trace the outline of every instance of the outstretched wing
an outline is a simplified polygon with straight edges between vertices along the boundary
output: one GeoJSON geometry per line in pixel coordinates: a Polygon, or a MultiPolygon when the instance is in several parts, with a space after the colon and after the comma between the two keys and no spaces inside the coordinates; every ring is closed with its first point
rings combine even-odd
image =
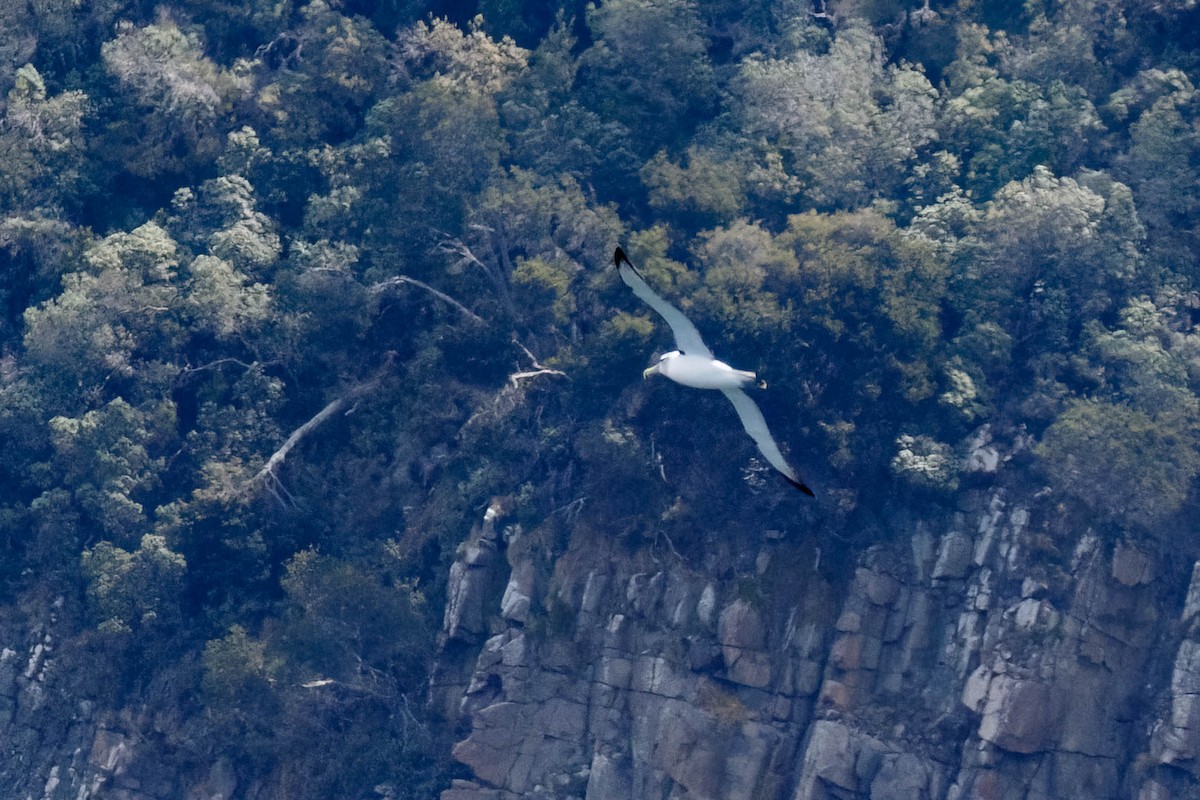
{"type": "Polygon", "coordinates": [[[759,450],[771,466],[783,475],[793,486],[809,496],[814,496],[813,492],[785,460],[769,431],[765,420],[755,401],[740,389],[721,389],[722,393],[728,398],[734,407],[746,431],[755,442],[759,450]]]}
{"type": "Polygon", "coordinates": [[[617,247],[614,256],[614,262],[624,283],[630,287],[637,296],[659,314],[667,323],[672,331],[677,349],[688,355],[696,355],[712,358],[712,353],[705,345],[696,327],[676,308],[655,293],[629,261],[621,247],[617,247]]]}

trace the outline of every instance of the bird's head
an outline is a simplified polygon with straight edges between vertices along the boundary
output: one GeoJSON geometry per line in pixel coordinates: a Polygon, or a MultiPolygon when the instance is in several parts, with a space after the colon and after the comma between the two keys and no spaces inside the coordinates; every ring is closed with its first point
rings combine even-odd
{"type": "Polygon", "coordinates": [[[643,371],[643,378],[648,379],[651,375],[660,374],[666,374],[666,370],[671,361],[683,355],[683,351],[672,351],[662,354],[657,363],[643,371]]]}

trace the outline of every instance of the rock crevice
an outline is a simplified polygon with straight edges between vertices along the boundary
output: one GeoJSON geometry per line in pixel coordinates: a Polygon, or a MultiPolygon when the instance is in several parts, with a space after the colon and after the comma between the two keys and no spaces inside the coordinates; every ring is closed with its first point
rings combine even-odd
{"type": "Polygon", "coordinates": [[[764,532],[742,571],[650,559],[640,552],[613,553],[582,525],[551,571],[514,552],[480,566],[488,523],[471,536],[452,569],[443,654],[465,677],[436,687],[436,701],[467,731],[453,753],[475,776],[446,789],[441,800],[557,799],[622,800],[632,797],[740,800],[900,800],[1168,798],[1194,796],[1200,752],[1200,636],[1163,637],[1163,624],[1184,631],[1200,610],[1200,565],[1195,569],[1184,605],[1174,607],[1183,591],[1151,541],[1106,541],[1091,532],[1072,542],[1025,506],[994,493],[973,495],[958,513],[923,521],[862,552],[844,577],[818,571],[817,542],[797,533],[764,532]],[[1174,660],[1168,686],[1148,679],[1161,659],[1174,660]],[[483,582],[508,587],[486,606],[483,582]],[[1155,720],[1144,710],[1168,709],[1155,720]]]}

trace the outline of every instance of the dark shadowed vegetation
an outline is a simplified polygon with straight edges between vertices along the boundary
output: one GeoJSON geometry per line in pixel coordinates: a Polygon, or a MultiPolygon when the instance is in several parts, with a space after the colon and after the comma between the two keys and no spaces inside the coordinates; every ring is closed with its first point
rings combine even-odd
{"type": "Polygon", "coordinates": [[[39,2],[0,4],[0,595],[8,604],[34,593],[64,596],[107,666],[94,676],[119,705],[169,675],[186,703],[188,737],[167,745],[181,762],[220,755],[287,798],[359,797],[388,784],[396,797],[429,798],[449,779],[447,736],[423,705],[447,566],[457,543],[493,497],[527,528],[579,519],[634,539],[663,531],[686,559],[706,528],[819,526],[847,538],[883,536],[896,509],[954,505],[957,489],[996,482],[1114,535],[1196,516],[1200,455],[1200,13],[1193,2],[1110,0],[1024,2],[605,0],[601,2],[274,0],[39,2]],[[768,380],[758,398],[776,435],[819,496],[808,502],[764,471],[724,400],[638,377],[669,335],[606,266],[619,241],[655,288],[684,308],[720,356],[768,380]],[[979,451],[990,440],[1016,455],[996,472],[979,451]]]}

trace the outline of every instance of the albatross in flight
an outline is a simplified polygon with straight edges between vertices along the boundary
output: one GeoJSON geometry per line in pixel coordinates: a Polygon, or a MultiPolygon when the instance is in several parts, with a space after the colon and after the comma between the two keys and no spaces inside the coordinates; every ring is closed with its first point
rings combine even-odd
{"type": "Polygon", "coordinates": [[[679,310],[656,294],[629,261],[619,245],[614,252],[614,262],[623,281],[643,301],[661,316],[671,328],[677,349],[662,355],[657,363],[644,371],[643,377],[660,374],[680,384],[695,388],[720,390],[733,405],[745,429],[767,461],[795,487],[810,497],[815,495],[784,458],[769,431],[763,415],[753,399],[742,388],[756,380],[755,372],[735,369],[714,357],[703,341],[696,327],[679,310]]]}

